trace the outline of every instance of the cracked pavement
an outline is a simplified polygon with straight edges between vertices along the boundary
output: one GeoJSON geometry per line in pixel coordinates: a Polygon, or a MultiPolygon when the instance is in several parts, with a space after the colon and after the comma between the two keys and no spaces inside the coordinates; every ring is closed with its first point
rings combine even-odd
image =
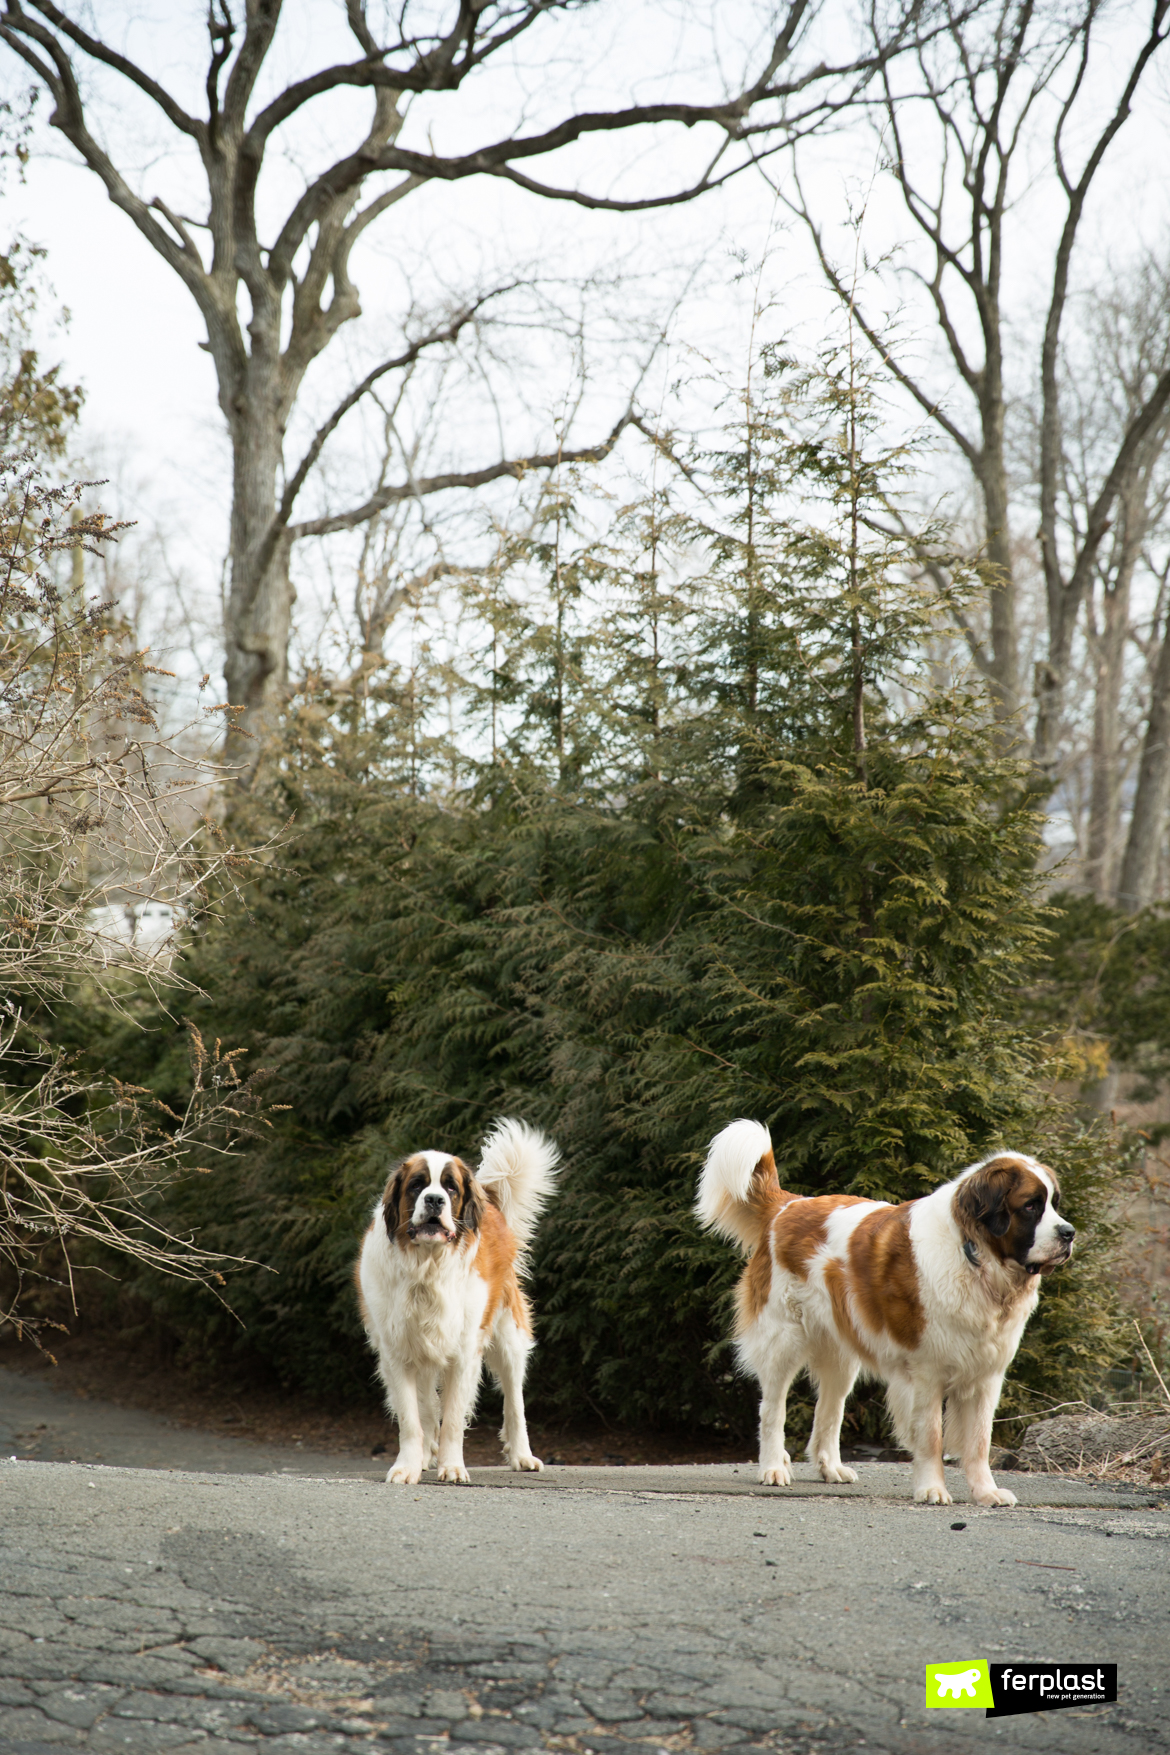
{"type": "Polygon", "coordinates": [[[60,1755],[64,1751],[218,1755],[390,1751],[397,1755],[496,1755],[515,1750],[621,1755],[721,1751],[728,1755],[812,1755],[850,1749],[931,1755],[990,1745],[1071,1753],[1168,1749],[1170,1515],[1138,1501],[987,1511],[968,1505],[926,1509],[891,1498],[649,1490],[639,1469],[593,1486],[392,1488],[363,1479],[166,1472],[34,1462],[0,1462],[0,1749],[7,1755],[60,1755]],[[1118,1662],[1117,1705],[988,1722],[980,1712],[924,1712],[924,1663],[976,1657],[1118,1662]]]}

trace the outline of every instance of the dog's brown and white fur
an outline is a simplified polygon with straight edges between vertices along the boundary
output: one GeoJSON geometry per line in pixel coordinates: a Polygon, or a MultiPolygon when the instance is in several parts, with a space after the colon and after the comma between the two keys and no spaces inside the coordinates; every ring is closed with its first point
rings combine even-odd
{"type": "Polygon", "coordinates": [[[989,1468],[991,1427],[1003,1380],[1038,1297],[1040,1278],[1070,1257],[1074,1230],[1059,1214],[1060,1191],[1054,1173],[1029,1156],[1005,1151],[970,1167],[922,1199],[895,1205],[846,1196],[795,1197],[780,1188],[768,1131],[757,1123],[740,1119],[711,1142],[695,1206],[700,1222],[737,1243],[750,1257],[738,1287],[737,1346],[740,1360],[761,1384],[759,1480],[785,1486],[791,1479],[784,1432],[787,1392],[798,1371],[807,1367],[819,1394],[808,1452],[826,1481],[853,1481],[857,1475],[840,1460],[840,1431],[845,1402],[859,1372],[883,1379],[898,1441],[912,1453],[914,1500],[948,1505],[942,1450],[958,1453],[974,1499],[981,1505],[1012,1505],[1016,1497],[996,1485],[989,1468]]]}
{"type": "Polygon", "coordinates": [[[355,1271],[362,1318],[377,1359],[389,1411],[398,1423],[399,1453],[386,1478],[393,1484],[416,1483],[425,1467],[437,1463],[439,1481],[469,1482],[463,1458],[463,1432],[473,1409],[485,1361],[502,1388],[504,1400],[503,1444],[512,1469],[541,1470],[528,1441],[522,1389],[527,1357],[533,1345],[532,1319],[519,1276],[538,1215],[552,1190],[559,1153],[548,1139],[522,1122],[501,1119],[485,1139],[477,1172],[457,1157],[433,1149],[412,1154],[394,1169],[375,1207],[355,1271]]]}

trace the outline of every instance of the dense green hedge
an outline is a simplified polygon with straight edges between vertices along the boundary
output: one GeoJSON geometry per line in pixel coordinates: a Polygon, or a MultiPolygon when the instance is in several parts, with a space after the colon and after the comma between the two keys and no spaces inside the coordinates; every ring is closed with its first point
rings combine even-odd
{"type": "MultiPolygon", "coordinates": [[[[540,1325],[532,1397],[542,1408],[748,1433],[755,1396],[734,1374],[727,1339],[733,1252],[699,1232],[689,1213],[697,1171],[710,1135],[741,1113],[771,1126],[782,1181],[795,1190],[915,1197],[990,1147],[1008,1142],[1055,1163],[1088,1247],[1046,1290],[1017,1371],[1018,1383],[1059,1396],[1084,1390],[1118,1348],[1100,1217],[1119,1168],[1108,1139],[1082,1132],[1041,1096],[1039,1052],[1013,1017],[1013,992],[1039,956],[1046,930],[1035,899],[1036,821],[977,694],[939,679],[940,607],[923,590],[912,550],[872,535],[886,486],[858,433],[856,386],[831,374],[810,413],[774,361],[770,395],[708,465],[722,511],[698,523],[655,500],[625,512],[601,538],[576,528],[573,496],[549,494],[536,535],[503,559],[490,602],[477,598],[496,660],[461,683],[466,715],[493,713],[491,756],[422,748],[416,679],[393,674],[365,701],[317,692],[292,703],[258,793],[235,813],[239,834],[294,818],[282,850],[248,900],[186,954],[204,996],[189,1008],[205,1034],[242,1047],[271,1074],[272,1133],[229,1167],[188,1181],[172,1214],[210,1243],[267,1265],[232,1275],[228,1294],[242,1328],[213,1299],[155,1281],[136,1286],[195,1358],[263,1360],[283,1381],[321,1391],[367,1394],[371,1375],[358,1330],[349,1273],[366,1210],[396,1153],[431,1143],[472,1154],[492,1118],[513,1113],[548,1129],[565,1153],[564,1182],[538,1237],[533,1287],[540,1325]],[[793,520],[798,497],[817,502],[815,523],[793,520]]],[[[87,1049],[165,1092],[183,1080],[180,1027],[145,1011],[146,1035],[117,1020],[84,1022],[87,1049]]]]}

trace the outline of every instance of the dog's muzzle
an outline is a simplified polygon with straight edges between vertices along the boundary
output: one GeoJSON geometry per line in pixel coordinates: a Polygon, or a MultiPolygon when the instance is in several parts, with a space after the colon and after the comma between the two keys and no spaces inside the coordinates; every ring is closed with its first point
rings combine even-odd
{"type": "Polygon", "coordinates": [[[457,1229],[448,1227],[442,1216],[445,1203],[441,1197],[429,1194],[423,1200],[424,1216],[408,1225],[407,1234],[411,1241],[436,1242],[446,1243],[456,1241],[457,1229]]]}
{"type": "Polygon", "coordinates": [[[1024,1264],[1028,1275],[1047,1275],[1066,1263],[1072,1257],[1075,1232],[1073,1226],[1062,1226],[1058,1233],[1058,1251],[1042,1262],[1024,1264]]]}

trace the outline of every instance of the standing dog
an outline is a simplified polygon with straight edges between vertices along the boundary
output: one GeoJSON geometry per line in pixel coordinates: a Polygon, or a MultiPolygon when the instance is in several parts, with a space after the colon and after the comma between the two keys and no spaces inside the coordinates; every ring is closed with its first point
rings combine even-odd
{"type": "Polygon", "coordinates": [[[798,1371],[807,1366],[819,1394],[808,1452],[826,1481],[854,1481],[857,1474],[840,1462],[840,1431],[845,1401],[860,1371],[884,1380],[898,1441],[912,1452],[914,1500],[950,1504],[943,1474],[943,1445],[959,1454],[974,1500],[983,1505],[1012,1505],[1015,1495],[996,1486],[988,1466],[991,1429],[1004,1378],[1039,1295],[1039,1278],[1070,1259],[1075,1228],[1059,1216],[1060,1192],[1054,1173],[1022,1153],[996,1153],[921,1199],[896,1205],[845,1196],[795,1197],[780,1188],[767,1128],[739,1119],[713,1139],[700,1181],[695,1210],[702,1224],[738,1243],[750,1258],[737,1288],[737,1349],[741,1362],[761,1383],[759,1480],[786,1486],[791,1480],[784,1433],[787,1391],[798,1371]]]}
{"type": "Polygon", "coordinates": [[[550,1140],[520,1121],[500,1120],[485,1139],[477,1173],[459,1158],[432,1149],[410,1155],[392,1172],[373,1213],[355,1271],[362,1318],[399,1433],[399,1453],[386,1479],[395,1484],[418,1483],[423,1468],[437,1461],[439,1481],[470,1482],[463,1458],[463,1430],[473,1410],[484,1361],[500,1384],[504,1399],[503,1444],[512,1469],[540,1470],[543,1464],[531,1452],[525,1421],[522,1388],[527,1357],[533,1345],[531,1313],[518,1277],[539,1214],[553,1188],[559,1153],[550,1140]]]}

